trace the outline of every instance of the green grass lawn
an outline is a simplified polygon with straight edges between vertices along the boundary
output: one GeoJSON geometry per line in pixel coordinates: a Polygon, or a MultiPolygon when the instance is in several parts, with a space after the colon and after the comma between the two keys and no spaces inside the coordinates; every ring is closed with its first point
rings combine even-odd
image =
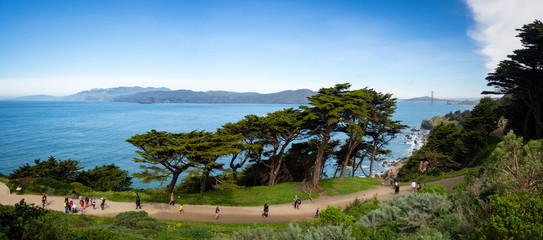
{"type": "MultiPolygon", "coordinates": [[[[477,171],[477,168],[472,168],[468,169],[463,169],[456,171],[445,173],[444,172],[443,177],[444,179],[449,178],[456,177],[464,175],[466,175],[468,171],[477,171]]],[[[442,176],[441,174],[436,176],[422,175],[417,178],[418,181],[422,183],[426,183],[435,181],[442,180],[442,176]]]]}
{"type": "MultiPolygon", "coordinates": [[[[225,190],[211,191],[200,194],[174,194],[176,203],[206,205],[239,206],[259,206],[265,203],[272,204],[282,204],[292,202],[296,194],[303,200],[308,200],[308,195],[296,189],[300,186],[300,183],[291,182],[289,183],[282,183],[271,187],[265,186],[248,187],[237,190],[225,190]]],[[[342,179],[325,179],[320,182],[328,196],[340,195],[347,194],[371,188],[382,183],[378,179],[354,178],[346,178],[342,179]]],[[[86,194],[98,198],[102,197],[112,201],[135,201],[136,192],[140,195],[142,202],[169,202],[170,195],[165,194],[163,190],[145,190],[135,191],[134,190],[123,192],[92,192],[86,194]]],[[[319,198],[319,193],[312,193],[311,198],[319,198]]]]}
{"type": "Polygon", "coordinates": [[[359,191],[373,188],[374,186],[381,185],[381,181],[376,178],[355,178],[349,177],[351,178],[345,178],[341,179],[337,178],[333,179],[327,179],[321,180],[321,184],[324,188],[327,196],[343,195],[359,191]]]}

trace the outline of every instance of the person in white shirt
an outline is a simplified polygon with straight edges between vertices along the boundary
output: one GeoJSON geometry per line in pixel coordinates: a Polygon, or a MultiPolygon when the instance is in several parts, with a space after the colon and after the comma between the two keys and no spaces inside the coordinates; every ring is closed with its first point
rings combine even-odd
{"type": "Polygon", "coordinates": [[[416,183],[414,180],[411,184],[413,193],[416,191],[416,183]]]}

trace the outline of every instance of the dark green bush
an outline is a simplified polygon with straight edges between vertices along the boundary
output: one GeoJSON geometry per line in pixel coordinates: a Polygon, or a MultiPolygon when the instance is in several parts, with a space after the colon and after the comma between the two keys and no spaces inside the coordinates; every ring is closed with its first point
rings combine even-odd
{"type": "Polygon", "coordinates": [[[156,219],[149,217],[147,212],[143,211],[131,211],[129,212],[123,212],[117,215],[114,219],[114,224],[118,226],[122,226],[127,227],[133,229],[156,229],[163,228],[165,224],[161,223],[156,219]]]}
{"type": "Polygon", "coordinates": [[[68,194],[71,190],[70,184],[64,183],[54,179],[48,178],[35,178],[29,181],[28,181],[26,185],[22,186],[24,192],[27,193],[39,193],[37,194],[45,193],[53,195],[64,195],[68,194]]]}
{"type": "Polygon", "coordinates": [[[74,232],[70,239],[89,240],[103,240],[116,239],[120,239],[120,236],[119,236],[113,232],[108,230],[97,228],[84,228],[78,230],[74,232]]]}
{"type": "Polygon", "coordinates": [[[58,217],[54,214],[61,214],[59,213],[54,213],[32,204],[29,205],[23,200],[13,206],[4,206],[0,205],[0,239],[61,239],[66,238],[68,231],[65,225],[57,222],[58,217]]]}

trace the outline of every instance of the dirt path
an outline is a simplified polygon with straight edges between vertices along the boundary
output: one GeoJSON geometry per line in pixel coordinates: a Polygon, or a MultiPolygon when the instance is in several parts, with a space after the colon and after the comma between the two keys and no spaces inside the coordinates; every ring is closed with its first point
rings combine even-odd
{"type": "MultiPolygon", "coordinates": [[[[166,203],[142,203],[143,210],[135,210],[135,202],[120,202],[106,201],[106,206],[103,211],[97,206],[96,210],[91,207],[86,209],[84,214],[90,214],[100,216],[114,216],[121,212],[130,211],[146,211],[152,217],[162,220],[174,220],[194,222],[240,223],[273,223],[303,221],[312,220],[315,212],[317,208],[324,209],[329,205],[334,206],[340,206],[343,208],[357,197],[360,199],[371,199],[375,195],[380,200],[394,196],[393,189],[387,186],[379,186],[375,188],[345,195],[335,196],[322,196],[312,201],[307,200],[303,202],[298,210],[294,209],[292,204],[271,205],[269,209],[269,218],[265,219],[261,217],[263,206],[249,207],[236,207],[220,206],[221,211],[219,219],[215,219],[215,206],[203,205],[184,205],[184,214],[179,214],[179,205],[171,206],[166,203]]],[[[41,195],[18,195],[7,192],[0,191],[0,204],[9,205],[13,205],[23,199],[28,203],[33,203],[41,207],[41,195]]],[[[64,212],[63,203],[65,197],[61,196],[49,196],[46,208],[64,212]]],[[[456,177],[429,183],[426,185],[441,184],[448,188],[452,188],[455,184],[464,180],[464,176],[456,177]]],[[[400,193],[411,193],[411,187],[409,186],[402,186],[400,193]]]]}

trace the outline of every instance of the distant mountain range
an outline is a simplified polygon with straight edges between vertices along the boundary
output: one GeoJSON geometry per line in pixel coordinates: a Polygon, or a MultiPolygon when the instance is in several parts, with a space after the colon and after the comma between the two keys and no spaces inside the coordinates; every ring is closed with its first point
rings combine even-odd
{"type": "MultiPolygon", "coordinates": [[[[111,101],[141,103],[258,103],[281,104],[305,104],[309,102],[307,98],[317,93],[317,92],[308,89],[290,90],[275,93],[265,94],[249,92],[209,91],[173,90],[163,87],[159,88],[149,87],[115,87],[117,88],[97,89],[93,89],[84,91],[71,95],[63,97],[58,97],[46,95],[35,95],[16,98],[9,100],[26,101],[111,101]]],[[[434,101],[447,101],[447,104],[462,105],[474,105],[478,103],[479,99],[446,99],[434,98],[434,101]]],[[[402,101],[422,101],[427,102],[431,101],[431,97],[425,96],[408,99],[402,99],[402,101]]]]}
{"type": "Polygon", "coordinates": [[[62,97],[58,97],[46,95],[37,95],[20,97],[10,100],[25,101],[112,101],[142,103],[260,103],[283,104],[305,104],[309,102],[307,98],[317,93],[307,89],[291,90],[268,94],[264,94],[249,92],[244,93],[223,91],[209,91],[203,92],[187,90],[177,90],[173,91],[167,88],[156,88],[150,87],[146,88],[140,87],[116,87],[118,88],[98,89],[93,89],[62,97]]]}

